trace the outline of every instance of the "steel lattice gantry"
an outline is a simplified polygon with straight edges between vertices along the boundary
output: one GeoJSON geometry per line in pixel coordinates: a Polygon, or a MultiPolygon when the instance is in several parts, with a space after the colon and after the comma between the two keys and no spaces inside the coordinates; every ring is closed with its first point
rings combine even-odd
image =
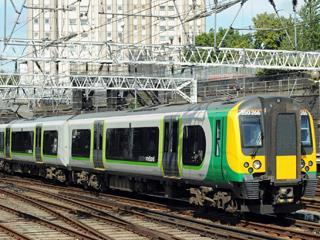
{"type": "Polygon", "coordinates": [[[148,91],[171,92],[177,93],[187,101],[193,103],[197,102],[197,83],[195,79],[189,78],[170,78],[148,77],[115,76],[69,75],[32,75],[8,74],[0,73],[0,99],[3,101],[22,100],[26,100],[30,101],[35,100],[42,100],[46,99],[59,101],[65,103],[70,103],[70,92],[73,90],[92,90],[96,91],[103,90],[123,90],[148,91]],[[191,93],[188,96],[183,90],[189,87],[191,93]]]}
{"type": "Polygon", "coordinates": [[[223,66],[255,68],[291,70],[320,70],[320,52],[308,52],[296,51],[274,50],[247,49],[235,48],[221,48],[217,49],[210,47],[182,46],[173,46],[169,44],[159,45],[138,45],[130,44],[83,42],[62,41],[46,42],[41,41],[37,42],[24,40],[11,40],[11,46],[24,45],[29,44],[34,50],[23,56],[14,56],[0,55],[0,61],[10,60],[15,61],[59,62],[66,63],[114,64],[146,64],[169,65],[200,66],[223,66]]]}

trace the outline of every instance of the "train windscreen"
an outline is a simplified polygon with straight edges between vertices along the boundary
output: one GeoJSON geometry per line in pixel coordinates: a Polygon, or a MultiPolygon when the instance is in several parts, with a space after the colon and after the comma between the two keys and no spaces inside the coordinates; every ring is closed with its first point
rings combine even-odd
{"type": "Polygon", "coordinates": [[[248,116],[244,115],[240,117],[241,132],[242,146],[244,148],[253,148],[262,147],[262,136],[261,117],[259,116],[248,116]]]}

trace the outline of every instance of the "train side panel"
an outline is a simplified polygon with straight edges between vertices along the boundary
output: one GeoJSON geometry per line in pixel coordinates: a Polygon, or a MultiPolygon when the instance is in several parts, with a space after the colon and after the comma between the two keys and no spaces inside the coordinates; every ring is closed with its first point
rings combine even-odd
{"type": "Polygon", "coordinates": [[[130,119],[122,117],[113,117],[106,119],[104,135],[105,136],[103,156],[103,161],[108,172],[117,172],[137,175],[154,176],[158,177],[162,176],[162,171],[161,167],[162,161],[162,153],[163,129],[161,126],[161,115],[137,115],[133,116],[129,116],[130,119]],[[152,135],[148,136],[147,131],[152,131],[152,135]],[[142,149],[138,148],[139,143],[142,145],[142,149]],[[112,144],[118,145],[113,148],[112,144]],[[140,139],[143,138],[149,138],[151,139],[140,139]],[[131,146],[132,143],[135,146],[131,146]]]}

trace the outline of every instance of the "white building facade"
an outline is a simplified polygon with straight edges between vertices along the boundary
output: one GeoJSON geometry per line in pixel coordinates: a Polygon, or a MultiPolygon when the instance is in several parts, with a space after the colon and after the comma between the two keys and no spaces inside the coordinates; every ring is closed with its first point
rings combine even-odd
{"type": "MultiPolygon", "coordinates": [[[[57,40],[61,41],[106,42],[136,44],[172,44],[177,45],[192,44],[195,37],[205,31],[205,19],[203,18],[181,24],[181,22],[204,10],[204,0],[86,0],[77,1],[73,0],[27,0],[28,14],[28,38],[37,41],[53,41],[57,40]]],[[[89,65],[78,64],[64,64],[52,61],[37,63],[30,61],[28,64],[28,72],[35,74],[41,73],[46,74],[84,74],[89,72],[106,71],[104,66],[98,68],[94,63],[94,59],[89,65]]],[[[47,49],[40,49],[36,47],[29,48],[30,55],[34,55],[46,57],[54,59],[56,54],[47,49]]],[[[65,52],[67,53],[63,57],[68,58],[68,54],[73,51],[81,58],[94,58],[94,52],[84,49],[76,48],[65,52]]]]}

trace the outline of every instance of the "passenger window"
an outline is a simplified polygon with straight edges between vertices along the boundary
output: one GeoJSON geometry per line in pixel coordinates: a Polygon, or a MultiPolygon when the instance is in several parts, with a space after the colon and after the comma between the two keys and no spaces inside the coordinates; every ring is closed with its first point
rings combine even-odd
{"type": "Polygon", "coordinates": [[[205,134],[203,128],[200,126],[185,126],[183,130],[183,164],[186,165],[200,166],[205,156],[206,147],[206,143],[205,134]]]}
{"type": "Polygon", "coordinates": [[[90,149],[91,135],[91,131],[88,129],[79,129],[77,130],[73,130],[72,133],[72,157],[82,157],[89,158],[90,156],[90,149]]]}
{"type": "Polygon", "coordinates": [[[46,155],[52,155],[56,156],[57,155],[58,147],[58,131],[44,131],[43,148],[43,154],[46,155]]]}
{"type": "Polygon", "coordinates": [[[220,156],[220,152],[221,140],[221,120],[217,120],[216,123],[216,131],[215,146],[215,156],[220,156]]]}
{"type": "Polygon", "coordinates": [[[159,131],[159,129],[155,127],[150,127],[148,128],[126,128],[108,129],[106,135],[107,133],[106,150],[106,159],[124,160],[144,162],[157,162],[158,160],[159,131]]]}
{"type": "Polygon", "coordinates": [[[34,132],[32,131],[28,131],[24,132],[12,132],[12,150],[13,152],[24,153],[32,154],[33,152],[33,138],[34,132]]]}
{"type": "Polygon", "coordinates": [[[4,150],[4,132],[0,132],[0,151],[3,152],[4,150]]]}

